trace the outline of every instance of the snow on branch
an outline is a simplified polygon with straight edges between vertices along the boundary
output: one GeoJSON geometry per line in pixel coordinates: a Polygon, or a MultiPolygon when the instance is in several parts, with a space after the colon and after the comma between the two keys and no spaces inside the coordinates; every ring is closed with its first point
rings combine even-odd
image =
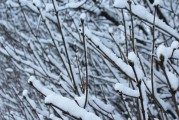
{"type": "Polygon", "coordinates": [[[56,107],[70,114],[76,118],[78,119],[87,120],[92,120],[90,119],[97,120],[102,120],[99,117],[92,113],[88,112],[84,109],[78,106],[76,102],[75,101],[65,97],[63,97],[59,95],[53,94],[48,95],[45,99],[45,103],[47,104],[51,104],[56,107]]]}
{"type": "Polygon", "coordinates": [[[68,3],[64,6],[63,7],[59,7],[58,6],[57,11],[67,9],[74,9],[79,7],[83,5],[87,0],[83,0],[79,2],[72,2],[68,3]]]}
{"type": "Polygon", "coordinates": [[[41,93],[46,96],[52,94],[54,94],[54,92],[53,92],[45,87],[46,86],[42,85],[43,84],[39,81],[33,76],[31,76],[28,81],[28,83],[34,87],[41,93]]]}
{"type": "MultiPolygon", "coordinates": [[[[75,101],[68,98],[64,97],[60,95],[54,94],[56,93],[47,88],[43,85],[42,84],[39,80],[35,80],[37,79],[33,76],[31,76],[28,81],[28,83],[32,85],[34,87],[41,93],[46,96],[45,101],[46,104],[50,104],[65,112],[69,114],[75,118],[86,120],[92,120],[90,119],[98,120],[102,120],[99,117],[92,113],[88,112],[84,109],[78,106],[76,102],[75,101]]],[[[24,93],[25,96],[28,93],[24,93]]]]}
{"type": "Polygon", "coordinates": [[[163,44],[159,45],[157,49],[157,56],[159,60],[160,61],[164,63],[165,64],[167,64],[167,60],[172,57],[177,58],[178,58],[178,54],[177,56],[178,50],[176,50],[179,46],[179,45],[178,41],[173,41],[173,42],[170,47],[167,47],[163,44]]]}
{"type": "Polygon", "coordinates": [[[137,97],[138,99],[139,95],[139,90],[134,90],[130,88],[125,86],[125,85],[120,83],[116,83],[114,87],[115,90],[121,92],[123,94],[128,95],[126,96],[137,97]]]}
{"type": "Polygon", "coordinates": [[[85,28],[85,34],[90,41],[88,42],[91,42],[100,50],[110,59],[111,62],[112,60],[112,64],[115,64],[120,71],[132,79],[134,79],[134,74],[131,67],[128,65],[121,59],[116,56],[116,54],[115,54],[108,48],[104,45],[103,44],[100,40],[99,38],[92,34],[90,30],[86,27],[85,28]]]}
{"type": "MultiPolygon", "coordinates": [[[[132,11],[132,13],[136,16],[149,23],[152,25],[153,23],[154,16],[150,13],[148,11],[144,6],[137,4],[133,5],[135,4],[131,3],[132,11]]],[[[177,39],[178,41],[179,39],[179,34],[176,30],[169,26],[168,25],[158,18],[156,18],[155,21],[155,26],[159,28],[161,30],[171,35],[177,39]]],[[[129,3],[127,3],[127,0],[115,0],[115,2],[113,6],[116,8],[125,8],[129,10],[129,3]]],[[[154,0],[157,1],[156,4],[159,4],[158,0],[154,0]]]]}

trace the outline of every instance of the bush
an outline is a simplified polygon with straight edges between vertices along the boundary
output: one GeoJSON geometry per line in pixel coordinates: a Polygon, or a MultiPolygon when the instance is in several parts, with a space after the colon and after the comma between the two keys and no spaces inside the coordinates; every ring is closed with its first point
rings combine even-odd
{"type": "Polygon", "coordinates": [[[179,60],[179,32],[179,8],[178,10],[179,2],[176,0],[171,1],[165,0],[103,0],[61,0],[2,0],[0,4],[1,8],[0,32],[1,36],[0,41],[1,62],[3,63],[1,71],[1,87],[0,97],[2,100],[2,108],[0,111],[2,119],[27,119],[31,120],[38,119],[52,119],[56,120],[67,119],[78,119],[87,120],[92,119],[96,120],[105,119],[113,119],[117,120],[130,119],[144,120],[151,119],[178,119],[179,115],[178,105],[179,69],[178,58],[179,60]]]}

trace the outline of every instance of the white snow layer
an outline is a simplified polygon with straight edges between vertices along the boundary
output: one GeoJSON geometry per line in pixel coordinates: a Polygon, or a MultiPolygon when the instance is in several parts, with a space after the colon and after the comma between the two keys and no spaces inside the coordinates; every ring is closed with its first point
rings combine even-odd
{"type": "Polygon", "coordinates": [[[156,6],[161,4],[161,1],[159,0],[155,0],[153,4],[153,6],[156,6]]]}
{"type": "Polygon", "coordinates": [[[53,114],[50,114],[50,119],[53,120],[63,120],[57,117],[53,114]]]}
{"type": "Polygon", "coordinates": [[[123,72],[127,75],[133,79],[135,78],[134,73],[131,67],[132,66],[130,66],[124,62],[123,61],[122,59],[118,58],[116,54],[115,54],[108,48],[103,44],[99,38],[92,34],[90,30],[86,27],[85,28],[85,33],[87,37],[88,39],[89,37],[90,42],[94,43],[95,45],[96,46],[101,50],[105,53],[104,54],[108,56],[118,67],[123,72]]]}
{"type": "Polygon", "coordinates": [[[53,4],[51,3],[46,3],[45,6],[45,11],[48,12],[53,10],[54,8],[53,4]]]}
{"type": "Polygon", "coordinates": [[[114,87],[115,90],[120,92],[126,95],[135,97],[139,97],[139,91],[138,90],[134,90],[130,88],[125,86],[124,84],[116,83],[114,87]]]}
{"type": "Polygon", "coordinates": [[[41,8],[42,7],[42,3],[41,0],[33,0],[33,4],[35,4],[35,6],[41,8]]]}
{"type": "Polygon", "coordinates": [[[83,95],[79,97],[75,97],[75,99],[81,108],[82,106],[83,108],[85,101],[85,95],[83,95]]]}
{"type": "Polygon", "coordinates": [[[113,32],[113,28],[111,27],[109,27],[108,31],[111,35],[113,32]]]}
{"type": "Polygon", "coordinates": [[[8,72],[13,72],[13,69],[11,68],[6,68],[5,71],[8,72]]]}
{"type": "Polygon", "coordinates": [[[115,0],[114,5],[113,6],[117,8],[126,8],[124,7],[128,6],[127,0],[115,0]]]}
{"type": "Polygon", "coordinates": [[[167,70],[166,72],[169,79],[170,84],[173,90],[177,90],[179,86],[178,83],[179,82],[178,79],[174,74],[167,70]]]}
{"type": "MultiPolygon", "coordinates": [[[[151,24],[153,24],[153,21],[154,17],[146,8],[141,5],[136,4],[135,6],[133,3],[131,5],[133,14],[134,14],[139,17],[148,22],[151,24]]],[[[172,35],[176,38],[179,39],[179,35],[177,31],[171,27],[169,26],[164,22],[158,18],[156,18],[155,23],[156,27],[157,27],[162,30],[172,35]]],[[[127,0],[115,0],[115,1],[113,6],[117,8],[125,8],[129,9],[129,3],[128,5],[127,0]]],[[[159,4],[159,1],[157,0],[155,4],[159,4]]]]}
{"type": "Polygon", "coordinates": [[[137,56],[134,52],[130,52],[128,55],[128,59],[132,62],[134,63],[134,65],[138,64],[139,60],[137,56]]]}
{"type": "Polygon", "coordinates": [[[27,96],[28,92],[27,90],[23,90],[23,91],[22,95],[25,96],[27,96]]]}
{"type": "Polygon", "coordinates": [[[113,112],[115,108],[109,104],[105,104],[105,103],[94,96],[93,96],[89,98],[89,102],[91,100],[96,104],[106,111],[110,113],[112,113],[113,112]]]}
{"type": "Polygon", "coordinates": [[[54,94],[54,92],[53,92],[45,87],[44,87],[40,81],[36,80],[37,79],[33,76],[31,76],[28,81],[28,83],[32,84],[37,90],[43,93],[43,94],[47,96],[47,95],[54,94]],[[43,91],[44,92],[42,92],[42,91],[43,91]]]}
{"type": "Polygon", "coordinates": [[[171,45],[171,48],[176,49],[179,47],[179,42],[177,41],[173,41],[171,45]]]}
{"type": "Polygon", "coordinates": [[[68,98],[64,97],[60,95],[54,94],[56,93],[52,91],[44,86],[40,81],[36,80],[37,79],[33,76],[31,76],[28,81],[28,83],[32,84],[37,90],[46,96],[45,101],[46,104],[51,104],[57,107],[61,110],[67,112],[71,115],[79,119],[80,118],[84,120],[92,120],[90,119],[97,120],[101,120],[100,118],[93,113],[88,112],[84,109],[78,106],[76,102],[75,101],[68,98]]]}
{"type": "Polygon", "coordinates": [[[164,58],[164,64],[166,64],[168,59],[168,58],[172,57],[172,52],[173,54],[174,59],[177,55],[176,56],[177,51],[176,53],[177,50],[173,51],[173,50],[178,48],[179,47],[179,43],[177,41],[173,41],[171,45],[171,47],[167,47],[162,44],[158,46],[157,51],[157,56],[160,61],[162,59],[159,57],[163,56],[164,58]]]}
{"type": "Polygon", "coordinates": [[[75,101],[72,100],[68,98],[63,97],[63,96],[52,94],[48,95],[45,99],[45,103],[48,104],[52,104],[59,108],[60,109],[65,111],[69,113],[73,116],[79,118],[81,118],[83,120],[101,120],[100,118],[93,113],[88,112],[84,109],[78,106],[75,101]]]}
{"type": "Polygon", "coordinates": [[[86,14],[84,13],[83,12],[80,16],[81,21],[82,20],[85,20],[86,18],[86,14]]]}
{"type": "Polygon", "coordinates": [[[141,80],[144,76],[143,72],[139,66],[139,60],[137,56],[134,52],[130,52],[128,56],[128,59],[134,64],[134,68],[137,75],[138,80],[141,80]]]}

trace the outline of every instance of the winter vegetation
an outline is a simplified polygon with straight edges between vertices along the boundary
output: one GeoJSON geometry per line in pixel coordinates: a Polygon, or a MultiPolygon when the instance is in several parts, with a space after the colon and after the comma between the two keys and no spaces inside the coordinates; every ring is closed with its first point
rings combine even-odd
{"type": "Polygon", "coordinates": [[[0,98],[0,120],[99,120],[179,120],[179,0],[0,0],[0,98]]]}

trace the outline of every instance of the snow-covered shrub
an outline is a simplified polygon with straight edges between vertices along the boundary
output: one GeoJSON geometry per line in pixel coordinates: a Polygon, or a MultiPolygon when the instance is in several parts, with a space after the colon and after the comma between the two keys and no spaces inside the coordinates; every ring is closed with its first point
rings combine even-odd
{"type": "Polygon", "coordinates": [[[0,83],[0,100],[1,104],[0,114],[2,119],[29,120],[41,119],[64,120],[72,119],[93,120],[123,120],[127,119],[136,120],[159,119],[166,120],[179,118],[179,112],[178,108],[179,100],[179,94],[178,90],[179,84],[179,48],[179,18],[178,0],[112,0],[1,0],[0,5],[1,9],[0,14],[0,54],[1,60],[0,83]]]}

